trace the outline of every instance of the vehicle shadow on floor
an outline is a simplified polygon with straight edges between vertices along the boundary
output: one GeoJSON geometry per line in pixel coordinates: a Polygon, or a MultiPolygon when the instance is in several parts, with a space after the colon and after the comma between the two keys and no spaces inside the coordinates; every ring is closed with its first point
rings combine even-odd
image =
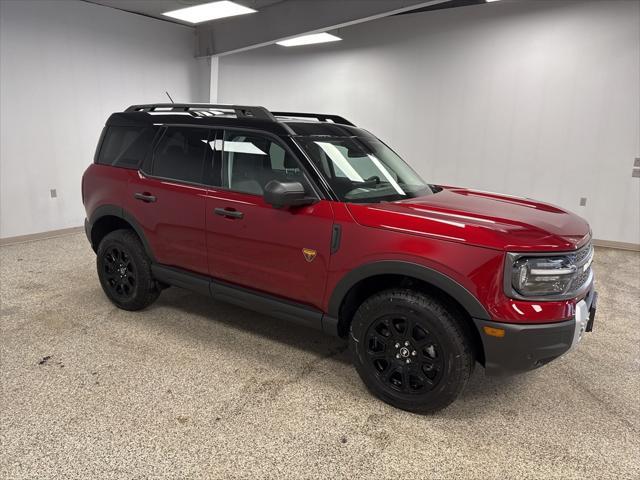
{"type": "MultiPolygon", "coordinates": [[[[157,308],[169,308],[182,312],[191,319],[206,320],[205,329],[181,329],[181,324],[185,319],[180,316],[173,324],[177,335],[193,335],[200,341],[205,340],[223,348],[235,348],[229,345],[229,339],[240,333],[249,335],[244,340],[258,345],[274,342],[295,350],[311,353],[314,357],[337,363],[343,367],[352,365],[351,356],[346,340],[330,336],[320,331],[222,302],[175,287],[164,291],[156,304],[147,310],[154,319],[153,311],[157,308]],[[221,337],[220,327],[223,331],[221,337]]],[[[472,403],[482,410],[482,405],[489,404],[498,397],[503,397],[511,391],[520,389],[523,382],[527,383],[526,376],[487,377],[481,364],[477,364],[467,386],[460,396],[456,403],[472,403]]],[[[333,373],[328,381],[336,383],[336,388],[352,388],[357,374],[354,369],[332,368],[333,373]],[[336,370],[342,370],[343,374],[336,375],[336,370]]],[[[286,373],[292,373],[290,360],[272,360],[272,365],[286,373]]],[[[238,346],[236,355],[255,355],[261,359],[259,354],[238,346]]],[[[447,416],[447,411],[459,418],[461,414],[448,409],[437,414],[447,416]]],[[[478,410],[473,415],[482,415],[478,410]]]]}
{"type": "Polygon", "coordinates": [[[224,328],[244,332],[255,338],[276,342],[297,349],[304,350],[321,357],[330,356],[334,360],[347,364],[351,363],[346,341],[326,334],[319,330],[262,314],[237,306],[223,302],[176,287],[171,287],[163,292],[158,301],[150,310],[156,307],[167,307],[177,309],[188,315],[203,318],[224,328]]]}

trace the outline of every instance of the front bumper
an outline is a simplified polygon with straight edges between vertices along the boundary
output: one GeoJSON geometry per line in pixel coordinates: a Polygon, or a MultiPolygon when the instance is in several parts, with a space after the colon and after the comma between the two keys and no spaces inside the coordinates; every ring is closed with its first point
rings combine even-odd
{"type": "Polygon", "coordinates": [[[488,375],[507,375],[531,370],[544,365],[557,358],[576,346],[582,338],[584,333],[592,330],[595,316],[597,297],[597,293],[593,289],[584,299],[577,303],[575,318],[565,321],[547,324],[513,324],[474,319],[483,343],[485,370],[488,375]],[[487,330],[493,334],[488,334],[487,330]]]}

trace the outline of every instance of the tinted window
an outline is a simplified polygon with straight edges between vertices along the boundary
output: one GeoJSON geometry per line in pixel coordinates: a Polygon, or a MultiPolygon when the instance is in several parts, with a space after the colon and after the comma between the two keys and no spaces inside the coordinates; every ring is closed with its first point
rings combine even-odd
{"type": "Polygon", "coordinates": [[[154,151],[152,174],[159,177],[197,183],[202,183],[204,161],[207,151],[211,151],[208,141],[209,130],[201,128],[168,127],[154,151]]]}
{"type": "Polygon", "coordinates": [[[143,160],[151,145],[155,133],[152,128],[131,126],[112,126],[107,128],[105,133],[97,163],[106,165],[110,165],[128,168],[137,168],[143,160]]]}
{"type": "Polygon", "coordinates": [[[308,183],[296,159],[279,144],[268,137],[259,135],[242,132],[225,131],[224,142],[218,142],[217,146],[223,150],[222,161],[222,186],[237,191],[259,195],[263,195],[264,187],[270,180],[291,181],[302,182],[308,189],[308,183]]]}

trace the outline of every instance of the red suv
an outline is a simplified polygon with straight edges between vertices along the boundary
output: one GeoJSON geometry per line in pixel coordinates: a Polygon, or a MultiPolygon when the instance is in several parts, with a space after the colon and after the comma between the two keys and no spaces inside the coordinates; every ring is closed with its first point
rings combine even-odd
{"type": "Polygon", "coordinates": [[[397,407],[416,412],[432,412],[450,404],[464,388],[477,360],[489,374],[504,374],[537,368],[571,350],[592,327],[597,295],[593,286],[591,232],[585,220],[558,207],[524,198],[426,183],[395,153],[372,134],[335,115],[267,111],[261,107],[197,104],[135,105],[108,118],[93,163],[83,175],[82,192],[87,215],[86,234],[97,255],[97,273],[107,297],[120,308],[137,311],[150,305],[171,284],[349,339],[357,371],[368,388],[381,399],[397,407]]]}

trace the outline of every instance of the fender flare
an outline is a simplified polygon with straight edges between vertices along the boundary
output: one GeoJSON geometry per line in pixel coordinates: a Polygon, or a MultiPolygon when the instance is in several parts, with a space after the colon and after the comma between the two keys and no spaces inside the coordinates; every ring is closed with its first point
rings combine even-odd
{"type": "Polygon", "coordinates": [[[377,275],[392,274],[412,277],[430,284],[445,292],[462,305],[472,318],[491,320],[489,313],[475,296],[461,284],[436,270],[415,263],[404,261],[378,261],[359,266],[348,273],[339,281],[331,294],[328,307],[328,314],[335,319],[339,318],[340,307],[349,290],[360,281],[377,275]]]}
{"type": "MultiPolygon", "coordinates": [[[[91,231],[96,222],[100,219],[107,216],[113,216],[123,220],[129,223],[140,239],[147,254],[153,262],[155,262],[155,258],[142,228],[133,215],[128,212],[123,208],[116,205],[106,204],[96,208],[89,219],[89,223],[87,231],[90,239],[91,237],[91,231]]],[[[97,250],[97,245],[93,246],[97,250]]]]}

